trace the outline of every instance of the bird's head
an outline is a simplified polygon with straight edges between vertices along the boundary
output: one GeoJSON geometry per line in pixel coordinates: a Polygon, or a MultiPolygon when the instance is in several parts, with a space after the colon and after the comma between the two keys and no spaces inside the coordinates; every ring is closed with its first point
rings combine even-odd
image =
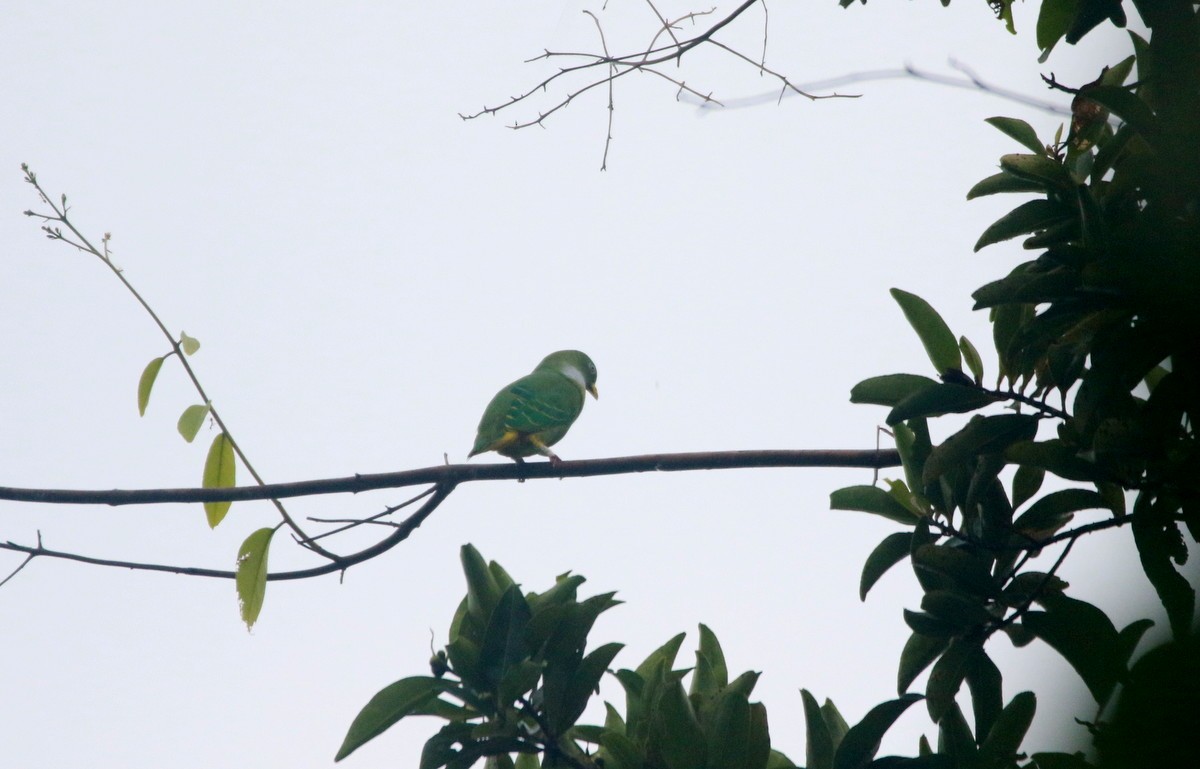
{"type": "Polygon", "coordinates": [[[562,350],[550,354],[539,364],[535,370],[553,370],[562,374],[578,384],[581,388],[590,393],[594,398],[598,399],[598,391],[596,386],[597,370],[592,360],[583,352],[576,350],[562,350]]]}

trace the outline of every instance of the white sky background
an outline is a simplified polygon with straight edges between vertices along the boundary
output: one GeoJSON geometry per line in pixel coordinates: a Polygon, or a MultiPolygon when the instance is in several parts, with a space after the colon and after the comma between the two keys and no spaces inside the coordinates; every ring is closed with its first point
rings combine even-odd
{"type": "MultiPolygon", "coordinates": [[[[896,285],[925,296],[994,363],[985,316],[970,311],[969,292],[1026,257],[1015,244],[970,253],[978,234],[1019,198],[965,202],[965,191],[1019,146],[981,121],[992,114],[1026,117],[1049,140],[1060,119],[984,95],[909,81],[857,84],[861,100],[787,101],[700,115],[657,78],[633,75],[618,82],[610,171],[599,173],[607,110],[601,89],[582,97],[538,131],[502,127],[552,105],[549,97],[495,118],[463,123],[457,116],[531,87],[551,69],[521,62],[545,48],[596,51],[595,29],[577,2],[103,4],[9,1],[0,31],[0,156],[2,485],[122,489],[197,485],[211,430],[188,446],[174,431],[179,411],[196,400],[176,364],[165,365],[145,419],[137,416],[134,390],[143,365],[168,348],[145,314],[98,261],[46,240],[21,212],[38,204],[17,168],[28,161],[51,193],[68,192],[76,222],[94,237],[111,230],[116,262],[172,328],[202,340],[193,364],[233,432],[267,480],[283,481],[405,469],[464,459],[486,399],[556,348],[580,347],[598,363],[600,393],[558,449],[567,458],[715,449],[872,447],[884,410],[848,404],[849,387],[872,374],[930,371],[922,349],[886,291],[896,285]]],[[[0,590],[3,765],[17,767],[328,767],[351,719],[374,692],[399,677],[426,673],[431,627],[440,647],[462,587],[457,548],[468,540],[535,591],[569,568],[590,578],[583,595],[615,589],[627,603],[601,618],[592,642],[626,641],[617,665],[631,667],[678,630],[690,631],[680,662],[687,665],[698,621],[716,630],[732,668],[764,671],[756,695],[769,706],[775,746],[804,762],[800,686],[834,700],[851,723],[894,693],[895,667],[920,590],[906,567],[891,572],[862,604],[856,596],[862,560],[895,525],[869,516],[828,511],[828,492],[872,477],[856,470],[756,470],[464,485],[402,546],[337,578],[271,585],[254,633],[241,626],[232,583],[38,560],[0,590]]],[[[981,2],[876,4],[844,10],[826,3],[772,3],[768,64],[800,83],[910,62],[939,71],[954,56],[996,83],[1043,98],[1033,32],[1037,4],[1017,5],[1018,37],[1009,36],[981,2]]],[[[0,502],[0,538],[110,558],[227,568],[247,533],[276,519],[268,504],[237,504],[222,527],[210,532],[199,507],[48,507],[0,502]]],[[[1015,652],[1002,637],[988,646],[1006,675],[1005,697],[1034,686],[1042,703],[1029,747],[1062,747],[1057,731],[1086,690],[1062,660],[1039,643],[1015,652]]],[[[1077,596],[1102,603],[1120,626],[1147,611],[1124,603],[1153,596],[1114,533],[1082,541],[1064,571],[1077,596]]],[[[777,84],[716,50],[687,57],[680,77],[721,99],[761,95],[777,84]]],[[[1080,84],[1126,54],[1123,34],[1107,28],[1078,49],[1062,46],[1041,70],[1080,84]]],[[[349,768],[412,766],[439,721],[404,723],[348,759],[349,768]]],[[[645,4],[623,0],[601,13],[614,52],[643,46],[655,24],[645,4]]],[[[403,490],[289,502],[296,515],[363,516],[406,498],[403,490]]],[[[912,707],[883,748],[912,752],[918,733],[936,734],[921,706],[912,707]]],[[[757,56],[763,17],[754,9],[720,37],[757,56]]],[[[276,570],[316,563],[280,538],[271,561],[276,570]]],[[[668,15],[699,6],[660,3],[668,15]]],[[[3,574],[21,558],[0,553],[3,574]]]]}

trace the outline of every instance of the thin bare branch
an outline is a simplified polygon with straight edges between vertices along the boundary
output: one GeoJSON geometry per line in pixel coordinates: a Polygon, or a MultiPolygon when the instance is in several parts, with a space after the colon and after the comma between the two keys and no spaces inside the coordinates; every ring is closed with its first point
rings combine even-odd
{"type": "Polygon", "coordinates": [[[398,472],[354,475],[349,477],[229,488],[197,488],[118,490],[64,490],[0,487],[0,499],[48,504],[127,505],[279,499],[341,493],[352,493],[429,484],[457,484],[476,481],[589,477],[637,473],[777,467],[825,467],[874,468],[899,466],[899,453],[894,450],[771,450],[698,452],[642,455],[585,460],[566,460],[556,463],[544,462],[440,465],[398,472]]]}
{"type": "MultiPolygon", "coordinates": [[[[268,582],[311,578],[337,572],[343,572],[350,567],[385,553],[409,537],[438,506],[444,501],[455,488],[454,482],[438,483],[428,500],[415,512],[398,525],[390,535],[371,546],[349,555],[335,556],[334,560],[313,568],[271,573],[267,577],[268,582]]],[[[136,562],[99,558],[44,548],[39,534],[38,545],[28,546],[9,541],[0,542],[0,549],[26,553],[28,557],[17,571],[34,558],[40,557],[59,559],[92,565],[223,579],[233,579],[237,576],[235,571],[136,562]]]]}

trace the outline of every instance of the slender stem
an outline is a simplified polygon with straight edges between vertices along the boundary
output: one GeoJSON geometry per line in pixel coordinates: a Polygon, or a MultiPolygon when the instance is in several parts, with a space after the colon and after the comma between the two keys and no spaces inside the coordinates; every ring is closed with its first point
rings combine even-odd
{"type": "MultiPolygon", "coordinates": [[[[112,261],[109,255],[106,241],[104,251],[97,249],[86,236],[70,221],[64,195],[61,208],[53,202],[41,186],[35,175],[23,166],[26,176],[26,181],[34,187],[43,202],[51,208],[55,216],[36,215],[44,220],[61,222],[79,241],[75,242],[49,231],[51,235],[99,258],[121,282],[143,308],[165,337],[203,402],[208,405],[210,415],[226,437],[235,453],[257,483],[265,487],[265,481],[256,471],[209,398],[177,340],[154,310],[112,261]]],[[[307,535],[292,518],[278,499],[271,499],[274,505],[284,520],[306,547],[332,561],[339,560],[337,556],[314,544],[307,535]]]]}

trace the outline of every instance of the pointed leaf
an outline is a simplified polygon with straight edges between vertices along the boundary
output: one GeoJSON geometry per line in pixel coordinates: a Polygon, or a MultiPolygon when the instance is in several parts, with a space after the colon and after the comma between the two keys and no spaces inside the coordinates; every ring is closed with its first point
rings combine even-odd
{"type": "Polygon", "coordinates": [[[994,725],[1002,718],[1003,702],[1002,676],[1000,671],[981,646],[968,661],[965,673],[965,679],[971,694],[977,743],[982,742],[994,729],[994,725]]]}
{"type": "Polygon", "coordinates": [[[977,753],[977,747],[970,729],[957,703],[952,702],[948,710],[939,722],[938,753],[947,755],[954,760],[954,767],[969,767],[974,765],[974,760],[977,753]]]}
{"type": "Polygon", "coordinates": [[[1039,539],[1051,535],[1070,522],[1075,512],[1082,510],[1107,507],[1104,498],[1097,492],[1084,489],[1065,489],[1045,495],[1032,504],[1029,509],[1014,521],[1013,528],[1034,538],[1039,539]]]}
{"type": "Polygon", "coordinates": [[[1013,118],[1003,117],[991,117],[984,121],[1006,134],[1034,152],[1044,154],[1046,150],[1044,145],[1038,138],[1034,129],[1025,121],[1013,118]]]}
{"type": "MultiPolygon", "coordinates": [[[[224,432],[215,436],[208,453],[203,471],[202,488],[233,488],[236,484],[236,460],[232,442],[224,432]]],[[[224,518],[231,506],[229,500],[219,502],[207,502],[203,503],[208,523],[214,529],[224,518]]]]}
{"type": "Polygon", "coordinates": [[[264,601],[268,570],[268,554],[271,541],[276,529],[271,526],[257,530],[246,538],[239,550],[236,562],[236,587],[242,620],[250,630],[256,622],[264,601]]]}
{"type": "Polygon", "coordinates": [[[914,632],[909,638],[905,645],[900,657],[897,686],[898,694],[905,694],[916,678],[931,664],[940,657],[949,645],[950,641],[949,637],[937,637],[914,632]]]}
{"type": "Polygon", "coordinates": [[[699,647],[696,652],[697,663],[693,676],[689,693],[696,694],[713,695],[728,684],[728,671],[722,649],[714,633],[704,624],[699,625],[700,640],[699,647]]]}
{"type": "Polygon", "coordinates": [[[965,413],[974,411],[996,402],[996,398],[978,387],[954,383],[938,383],[917,391],[897,404],[885,419],[890,426],[918,417],[940,416],[951,413],[965,413]]]}
{"type": "Polygon", "coordinates": [[[894,374],[874,377],[861,381],[851,389],[850,403],[863,403],[893,407],[905,399],[918,391],[937,386],[938,382],[928,377],[910,374],[894,374]]]}
{"type": "Polygon", "coordinates": [[[1045,60],[1045,56],[1066,33],[1076,13],[1080,0],[1043,0],[1039,13],[1036,29],[1036,39],[1038,47],[1044,52],[1041,62],[1045,60]]]}
{"type": "Polygon", "coordinates": [[[808,690],[802,689],[799,694],[804,704],[805,762],[807,769],[833,769],[833,753],[834,749],[833,738],[829,738],[829,728],[821,715],[821,707],[808,690]]]}
{"type": "Polygon", "coordinates": [[[1026,202],[1011,211],[988,227],[980,237],[973,248],[976,252],[989,245],[1011,239],[1017,236],[1040,231],[1072,217],[1072,211],[1060,204],[1041,199],[1026,202]]]}
{"type": "Polygon", "coordinates": [[[849,730],[849,726],[830,698],[826,698],[821,707],[821,713],[831,738],[833,747],[835,752],[849,730]]]}
{"type": "Polygon", "coordinates": [[[1025,465],[1020,465],[1015,472],[1012,483],[1012,507],[1015,509],[1035,495],[1041,487],[1046,472],[1043,468],[1025,465]]]}
{"type": "Polygon", "coordinates": [[[928,679],[926,691],[926,702],[930,717],[935,723],[939,723],[954,705],[956,696],[964,679],[969,661],[979,648],[978,644],[959,638],[952,640],[948,648],[934,666],[928,679]]]}
{"type": "Polygon", "coordinates": [[[1047,611],[1029,611],[1022,617],[1022,625],[1057,651],[1074,668],[1099,704],[1105,703],[1124,667],[1117,632],[1110,619],[1094,605],[1059,594],[1042,596],[1041,602],[1047,607],[1047,611]]]}
{"type": "Polygon", "coordinates": [[[866,512],[882,516],[896,522],[911,525],[919,519],[912,512],[896,501],[884,490],[874,486],[862,485],[838,489],[830,494],[830,509],[866,512]]]}
{"type": "Polygon", "coordinates": [[[652,715],[654,727],[653,735],[668,769],[692,769],[706,765],[706,740],[695,713],[680,683],[667,683],[662,692],[658,704],[652,715]]]}
{"type": "Polygon", "coordinates": [[[165,356],[152,359],[146,366],[140,376],[137,393],[138,410],[140,416],[144,416],[152,390],[154,384],[165,359],[165,356]]]}
{"type": "Polygon", "coordinates": [[[911,548],[912,536],[911,532],[899,532],[887,536],[876,547],[868,557],[864,565],[860,581],[860,599],[865,601],[866,596],[872,586],[894,565],[909,555],[911,548]]]}
{"type": "Polygon", "coordinates": [[[833,769],[834,745],[820,708],[812,694],[805,689],[801,689],[806,727],[806,769],[833,769]]]}
{"type": "Polygon", "coordinates": [[[993,597],[999,593],[997,582],[991,573],[992,558],[969,552],[962,548],[947,544],[940,545],[930,544],[918,545],[912,556],[914,568],[937,575],[942,578],[941,584],[983,597],[993,597]]]}
{"type": "Polygon", "coordinates": [[[959,347],[964,360],[968,367],[976,383],[982,382],[984,373],[983,363],[978,351],[972,343],[964,336],[959,337],[959,347]]]}
{"type": "Polygon", "coordinates": [[[1041,185],[1046,189],[1066,192],[1074,188],[1074,182],[1066,168],[1059,162],[1042,154],[1031,155],[1025,154],[1008,154],[1001,157],[1000,163],[1003,170],[1015,176],[1041,185]]]}
{"type": "Polygon", "coordinates": [[[987,417],[976,415],[959,431],[934,448],[925,464],[923,476],[924,483],[932,483],[955,466],[966,463],[979,455],[1001,452],[1014,443],[1031,440],[1037,433],[1038,419],[1032,415],[1016,414],[1002,414],[987,417]]]}
{"type": "Polygon", "coordinates": [[[178,420],[177,428],[182,437],[189,443],[193,441],[202,426],[210,411],[210,406],[206,404],[196,404],[185,409],[178,420]]]}
{"type": "Polygon", "coordinates": [[[1007,766],[1015,761],[1021,744],[1032,722],[1036,709],[1036,697],[1031,691],[1018,693],[1003,709],[988,732],[980,747],[981,757],[996,762],[992,765],[1007,766]]]}
{"type": "Polygon", "coordinates": [[[885,702],[872,708],[862,720],[851,728],[839,745],[834,760],[834,769],[863,769],[868,766],[878,750],[883,736],[908,707],[922,698],[917,694],[906,694],[896,699],[885,702]]]}
{"type": "Polygon", "coordinates": [[[751,721],[750,705],[746,697],[738,692],[720,698],[708,730],[707,753],[707,768],[712,769],[746,769],[754,765],[749,761],[751,721]]]}
{"type": "MultiPolygon", "coordinates": [[[[460,550],[460,559],[468,587],[468,613],[474,617],[481,628],[485,628],[490,617],[501,597],[502,591],[479,551],[469,544],[465,544],[460,550]]],[[[482,643],[482,638],[472,640],[482,643]]]]}
{"type": "MultiPolygon", "coordinates": [[[[431,677],[413,677],[400,680],[379,691],[358,714],[351,725],[335,760],[338,762],[406,716],[413,714],[443,691],[453,688],[454,684],[445,680],[431,677]]],[[[469,732],[472,726],[468,724],[459,724],[469,732]]]]}
{"type": "Polygon", "coordinates": [[[1026,193],[1030,192],[1045,193],[1044,185],[1005,172],[1001,172],[985,178],[976,183],[967,193],[967,199],[970,200],[989,195],[1007,193],[1026,193]]]}
{"type": "Polygon", "coordinates": [[[960,371],[962,365],[960,352],[955,337],[945,322],[932,306],[921,297],[893,287],[889,292],[900,306],[906,318],[919,337],[936,372],[941,375],[949,371],[960,371]]]}

